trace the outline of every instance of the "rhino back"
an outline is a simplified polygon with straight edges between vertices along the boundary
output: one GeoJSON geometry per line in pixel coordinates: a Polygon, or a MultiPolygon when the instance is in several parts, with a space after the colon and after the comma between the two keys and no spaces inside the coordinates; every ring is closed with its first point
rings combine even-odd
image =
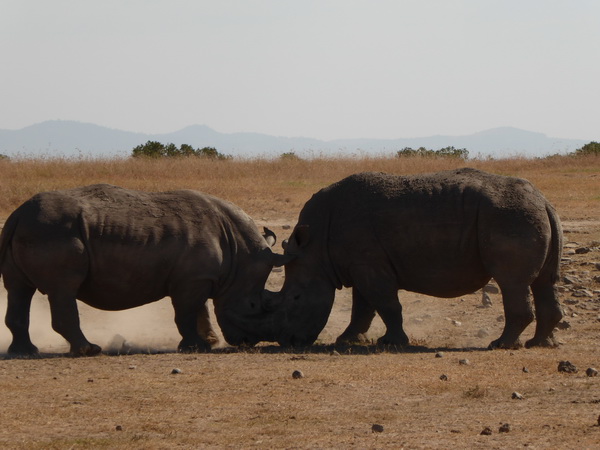
{"type": "MultiPolygon", "coordinates": [[[[168,295],[171,285],[181,279],[218,280],[230,271],[232,253],[238,245],[239,231],[234,225],[244,226],[247,216],[235,206],[210,196],[193,191],[176,191],[160,193],[147,193],[124,189],[109,185],[93,185],[75,189],[37,194],[20,208],[18,229],[14,238],[21,242],[41,244],[40,248],[46,251],[50,248],[43,243],[51,242],[56,253],[69,248],[69,258],[79,258],[78,254],[84,254],[87,266],[86,277],[79,290],[79,298],[96,307],[104,309],[121,309],[156,300],[168,295]]],[[[45,279],[41,284],[54,282],[45,279]]],[[[258,240],[257,236],[251,236],[251,240],[258,240]]]]}
{"type": "Polygon", "coordinates": [[[379,173],[364,173],[351,176],[315,194],[301,214],[301,221],[319,223],[318,217],[328,217],[326,227],[322,222],[320,235],[327,235],[327,252],[343,285],[352,285],[352,269],[363,264],[393,271],[401,288],[434,295],[452,297],[476,290],[490,278],[490,263],[483,254],[490,240],[498,239],[498,230],[508,230],[522,239],[538,241],[540,245],[547,245],[550,233],[546,210],[546,199],[525,180],[494,175],[472,169],[460,169],[435,174],[404,177],[379,173]]]}

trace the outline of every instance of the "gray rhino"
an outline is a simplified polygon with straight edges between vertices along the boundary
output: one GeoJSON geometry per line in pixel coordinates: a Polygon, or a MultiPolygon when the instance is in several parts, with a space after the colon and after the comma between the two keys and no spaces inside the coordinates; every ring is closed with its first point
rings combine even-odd
{"type": "Polygon", "coordinates": [[[369,328],[376,311],[388,329],[378,343],[406,346],[409,340],[403,329],[402,307],[398,299],[398,290],[402,289],[438,297],[456,297],[479,290],[493,277],[501,289],[505,314],[505,327],[501,336],[490,344],[491,348],[513,348],[519,346],[519,336],[535,317],[527,296],[532,290],[537,323],[535,334],[526,346],[554,346],[553,329],[563,316],[554,284],[558,280],[562,248],[562,229],[555,210],[538,190],[526,180],[465,168],[457,170],[413,176],[398,176],[379,173],[362,173],[350,176],[316,193],[304,206],[285,250],[289,262],[285,265],[285,281],[279,296],[269,298],[269,310],[278,302],[278,342],[283,345],[307,345],[313,342],[324,327],[333,304],[335,288],[352,287],[352,310],[350,325],[337,339],[338,343],[358,341],[369,328]]]}
{"type": "Polygon", "coordinates": [[[206,299],[214,299],[217,319],[227,340],[239,341],[238,334],[244,335],[243,326],[252,328],[252,319],[245,318],[241,329],[237,326],[236,305],[259,302],[267,278],[278,257],[270,248],[275,242],[275,235],[267,228],[262,236],[253,222],[241,209],[230,203],[196,191],[186,190],[157,193],[146,193],[103,184],[37,194],[14,211],[6,221],[0,240],[0,269],[8,295],[6,324],[14,336],[8,353],[31,355],[39,353],[28,332],[31,300],[36,289],[48,295],[53,328],[68,341],[72,355],[95,355],[101,351],[100,347],[89,342],[81,332],[76,299],[103,310],[121,310],[140,306],[170,295],[175,313],[175,321],[182,338],[178,348],[182,351],[208,350],[216,338],[209,322],[206,299]]]}

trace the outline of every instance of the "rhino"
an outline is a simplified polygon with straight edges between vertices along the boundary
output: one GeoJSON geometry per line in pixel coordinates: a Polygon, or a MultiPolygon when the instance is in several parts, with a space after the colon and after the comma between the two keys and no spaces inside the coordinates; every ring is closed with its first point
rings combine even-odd
{"type": "Polygon", "coordinates": [[[154,302],[169,295],[175,312],[175,322],[182,339],[178,346],[179,351],[208,351],[217,338],[208,316],[206,299],[213,298],[218,322],[226,339],[236,342],[252,331],[252,317],[239,322],[235,307],[259,302],[268,276],[280,256],[271,251],[276,235],[265,227],[263,236],[248,215],[231,203],[197,191],[190,190],[150,193],[126,189],[106,184],[96,184],[72,189],[39,193],[18,207],[7,220],[0,236],[0,270],[7,292],[6,324],[13,335],[8,351],[12,354],[34,355],[39,353],[29,336],[30,304],[36,289],[48,296],[53,329],[69,342],[71,355],[89,356],[101,353],[101,348],[87,340],[81,330],[76,299],[96,308],[106,310],[123,310],[154,302]]]}
{"type": "Polygon", "coordinates": [[[553,329],[563,316],[555,285],[559,275],[562,247],[562,228],[554,208],[530,182],[517,178],[492,174],[468,167],[439,173],[402,176],[380,173],[361,173],[350,176],[318,192],[305,204],[285,249],[285,280],[281,291],[262,300],[269,304],[264,314],[270,314],[276,306],[278,330],[265,331],[265,335],[277,334],[279,344],[286,346],[301,346],[313,343],[325,325],[331,310],[336,288],[352,287],[352,311],[349,325],[337,339],[338,344],[360,341],[369,328],[376,312],[382,318],[387,330],[377,343],[386,345],[405,346],[410,342],[403,328],[402,307],[398,298],[398,290],[405,290],[442,298],[458,297],[479,290],[493,277],[501,290],[504,308],[505,326],[501,336],[490,344],[490,348],[515,348],[520,346],[519,336],[535,317],[529,299],[529,289],[533,294],[536,324],[535,334],[525,346],[556,346],[553,329]]]}

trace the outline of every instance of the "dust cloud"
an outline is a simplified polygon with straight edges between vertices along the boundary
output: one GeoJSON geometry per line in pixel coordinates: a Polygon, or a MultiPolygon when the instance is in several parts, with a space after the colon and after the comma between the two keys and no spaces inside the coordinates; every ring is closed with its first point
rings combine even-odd
{"type": "MultiPolygon", "coordinates": [[[[78,302],[79,313],[82,331],[89,341],[101,346],[104,352],[114,353],[163,352],[175,352],[181,338],[175,325],[173,309],[169,298],[165,298],[157,302],[123,311],[102,311],[78,302]]],[[[32,341],[42,353],[64,354],[69,351],[69,346],[65,339],[52,329],[50,313],[47,297],[36,292],[32,301],[30,327],[30,333],[32,341]]],[[[13,336],[3,323],[0,327],[0,354],[6,354],[13,336]]],[[[6,291],[1,287],[0,294],[0,315],[4,316],[6,309],[6,291]]],[[[209,307],[212,322],[219,335],[212,303],[209,299],[209,307]]]]}

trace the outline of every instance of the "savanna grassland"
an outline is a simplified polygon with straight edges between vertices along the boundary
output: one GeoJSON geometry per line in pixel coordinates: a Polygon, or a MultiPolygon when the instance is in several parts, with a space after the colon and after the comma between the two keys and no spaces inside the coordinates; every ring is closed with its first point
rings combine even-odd
{"type": "MultiPolygon", "coordinates": [[[[586,369],[600,366],[600,157],[556,157],[537,159],[459,160],[447,158],[346,158],[223,160],[188,159],[158,160],[133,159],[91,160],[30,159],[0,160],[0,223],[21,203],[37,192],[103,182],[143,190],[197,189],[234,202],[251,215],[259,225],[268,225],[282,240],[289,235],[302,205],[319,189],[350,174],[368,170],[408,175],[467,166],[530,179],[557,208],[565,230],[565,247],[560,288],[566,319],[556,334],[562,346],[555,349],[485,350],[489,342],[499,336],[503,326],[500,294],[492,294],[492,306],[483,308],[481,292],[454,299],[437,299],[401,291],[407,331],[413,345],[401,351],[379,349],[374,345],[334,348],[332,343],[350,318],[350,291],[338,291],[330,320],[313,348],[285,351],[272,344],[240,350],[223,345],[209,354],[176,354],[178,338],[168,300],[121,313],[96,311],[81,304],[82,329],[88,337],[110,351],[96,358],[69,358],[64,340],[51,330],[47,304],[43,296],[35,296],[31,323],[33,341],[43,351],[40,359],[11,359],[5,354],[10,334],[0,325],[0,446],[8,448],[442,448],[597,448],[600,442],[600,377],[586,377],[586,369]],[[569,359],[578,369],[577,373],[558,372],[558,362],[569,359]],[[294,370],[303,371],[304,378],[293,379],[294,370]],[[503,424],[510,424],[507,432],[498,431],[503,424]],[[479,434],[489,426],[491,435],[479,434]],[[514,391],[524,398],[512,399],[514,391]]],[[[267,287],[275,290],[282,284],[283,272],[273,272],[267,287]]],[[[385,331],[380,321],[376,321],[368,337],[375,339],[385,331]]],[[[2,287],[0,310],[4,311],[6,293],[2,287]]],[[[523,333],[526,340],[533,332],[533,324],[523,333]]]]}

